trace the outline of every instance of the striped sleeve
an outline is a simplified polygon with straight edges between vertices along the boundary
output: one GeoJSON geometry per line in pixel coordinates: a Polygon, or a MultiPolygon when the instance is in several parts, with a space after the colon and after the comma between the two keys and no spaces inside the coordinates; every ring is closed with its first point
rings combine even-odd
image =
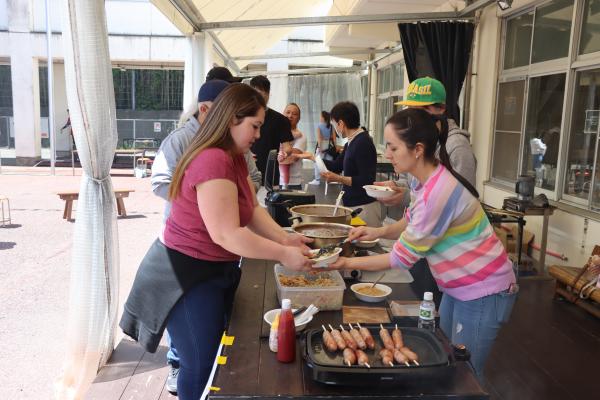
{"type": "Polygon", "coordinates": [[[446,193],[435,193],[431,195],[427,192],[417,201],[411,212],[411,216],[406,229],[394,245],[390,260],[390,264],[395,267],[410,268],[415,262],[424,257],[435,244],[441,241],[453,220],[455,211],[459,206],[464,188],[460,185],[449,185],[440,185],[433,190],[439,189],[446,193]]]}

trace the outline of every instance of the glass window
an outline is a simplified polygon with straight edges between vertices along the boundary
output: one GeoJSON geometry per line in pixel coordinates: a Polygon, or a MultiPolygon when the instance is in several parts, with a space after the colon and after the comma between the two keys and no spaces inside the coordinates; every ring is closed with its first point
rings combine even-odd
{"type": "MultiPolygon", "coordinates": [[[[600,106],[600,69],[578,72],[576,78],[576,82],[574,90],[574,99],[570,131],[568,157],[565,172],[565,180],[564,193],[584,199],[588,199],[591,184],[593,164],[596,151],[599,128],[600,106]]],[[[598,200],[598,188],[595,187],[594,199],[598,200]]]]}
{"type": "Polygon", "coordinates": [[[392,91],[398,91],[403,89],[404,77],[403,67],[401,63],[396,63],[392,65],[392,91]]]}
{"type": "Polygon", "coordinates": [[[48,69],[46,65],[39,66],[39,70],[39,92],[40,108],[40,112],[42,117],[48,117],[48,79],[47,81],[48,73],[48,69]]]}
{"type": "Polygon", "coordinates": [[[115,103],[116,109],[133,109],[131,92],[132,88],[132,80],[136,70],[127,70],[115,68],[112,70],[113,78],[113,82],[115,97],[115,103]]]}
{"type": "Polygon", "coordinates": [[[525,80],[509,82],[500,83],[498,91],[498,100],[494,142],[493,155],[492,177],[512,182],[515,181],[518,173],[518,159],[506,155],[515,154],[515,149],[519,149],[520,143],[522,124],[525,80]]]}
{"type": "Polygon", "coordinates": [[[506,37],[504,53],[504,68],[507,69],[528,65],[530,60],[530,53],[533,18],[533,12],[531,12],[511,19],[507,21],[506,37]]]}
{"type": "Polygon", "coordinates": [[[380,94],[384,92],[383,87],[383,70],[378,70],[377,73],[377,94],[380,94]]]}
{"type": "Polygon", "coordinates": [[[390,92],[391,88],[391,68],[387,67],[389,68],[384,69],[383,72],[383,82],[382,93],[390,92]]]}
{"type": "Polygon", "coordinates": [[[386,121],[398,110],[398,106],[395,106],[394,103],[400,101],[400,96],[391,96],[384,99],[377,99],[376,120],[376,125],[375,140],[377,144],[384,144],[383,133],[386,121]]]}
{"type": "Polygon", "coordinates": [[[585,54],[600,51],[600,0],[585,0],[584,13],[580,43],[579,54],[585,54]]]}
{"type": "Polygon", "coordinates": [[[135,109],[140,110],[182,110],[183,83],[183,70],[136,70],[135,77],[135,109]]]}
{"type": "Polygon", "coordinates": [[[12,115],[12,88],[11,69],[11,65],[0,65],[0,108],[10,108],[10,115],[12,115]]]}
{"type": "Polygon", "coordinates": [[[536,186],[550,190],[554,190],[556,181],[562,116],[564,98],[566,73],[532,78],[529,82],[527,113],[526,121],[525,138],[523,149],[523,164],[522,173],[531,175],[536,177],[536,186]]]}
{"type": "Polygon", "coordinates": [[[568,55],[570,36],[573,14],[573,0],[556,0],[548,4],[538,7],[536,11],[533,38],[532,56],[531,62],[533,63],[555,59],[567,57],[568,55]]]}

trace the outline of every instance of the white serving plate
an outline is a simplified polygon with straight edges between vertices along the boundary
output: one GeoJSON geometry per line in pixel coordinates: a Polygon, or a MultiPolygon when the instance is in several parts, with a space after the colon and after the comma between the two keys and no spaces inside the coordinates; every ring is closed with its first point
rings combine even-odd
{"type": "Polygon", "coordinates": [[[379,242],[379,239],[374,239],[376,240],[368,241],[357,241],[353,243],[356,247],[363,248],[372,248],[376,246],[379,242]]]}
{"type": "MultiPolygon", "coordinates": [[[[298,317],[303,314],[301,312],[300,315],[296,316],[294,319],[296,330],[298,332],[303,330],[309,322],[313,319],[312,315],[305,317],[300,321],[298,317]]],[[[274,320],[277,313],[281,311],[279,308],[268,311],[264,314],[264,321],[271,325],[274,320]]],[[[296,311],[296,309],[292,309],[292,312],[296,311]]]]}
{"type": "Polygon", "coordinates": [[[389,197],[395,194],[396,192],[392,189],[386,186],[368,185],[364,185],[363,187],[366,191],[368,196],[378,199],[384,199],[389,197]]]}

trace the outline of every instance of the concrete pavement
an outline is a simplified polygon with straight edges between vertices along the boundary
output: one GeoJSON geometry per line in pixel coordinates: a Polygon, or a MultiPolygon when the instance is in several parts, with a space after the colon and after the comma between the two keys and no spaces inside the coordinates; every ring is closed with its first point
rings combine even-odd
{"type": "MultiPolygon", "coordinates": [[[[57,168],[56,176],[40,175],[40,169],[9,167],[3,167],[0,177],[0,194],[9,197],[12,210],[12,226],[0,229],[0,361],[0,399],[30,399],[41,400],[53,398],[53,387],[61,371],[66,345],[65,340],[68,312],[70,262],[74,224],[62,219],[64,203],[55,194],[60,191],[79,190],[81,170],[76,170],[77,176],[71,176],[71,168],[57,168]]],[[[153,195],[150,188],[149,178],[139,179],[129,176],[113,176],[113,187],[118,188],[130,188],[135,190],[125,201],[128,217],[118,219],[120,258],[120,308],[127,296],[140,261],[151,243],[156,237],[162,221],[163,200],[153,195]]],[[[128,174],[132,170],[114,170],[114,174],[128,174]]]]}

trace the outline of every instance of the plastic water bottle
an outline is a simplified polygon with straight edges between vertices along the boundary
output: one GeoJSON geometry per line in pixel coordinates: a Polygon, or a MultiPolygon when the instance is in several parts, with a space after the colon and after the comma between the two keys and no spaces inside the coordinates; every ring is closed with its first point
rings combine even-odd
{"type": "Polygon", "coordinates": [[[424,292],[424,298],[420,305],[418,327],[422,328],[435,332],[435,304],[433,301],[433,292],[424,292]]]}

